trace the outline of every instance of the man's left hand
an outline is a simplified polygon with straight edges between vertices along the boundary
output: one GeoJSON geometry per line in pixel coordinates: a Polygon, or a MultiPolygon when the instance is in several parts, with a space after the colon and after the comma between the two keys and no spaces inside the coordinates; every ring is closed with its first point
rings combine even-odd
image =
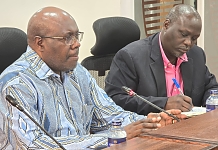
{"type": "MultiPolygon", "coordinates": [[[[161,124],[161,127],[163,127],[167,125],[176,123],[178,121],[176,120],[175,119],[171,117],[167,114],[163,112],[162,112],[158,115],[160,115],[161,119],[159,123],[161,124]]],[[[180,120],[187,119],[187,116],[183,114],[181,114],[181,110],[177,109],[170,109],[172,110],[167,110],[167,112],[175,116],[180,120]]],[[[147,117],[149,118],[153,118],[157,116],[157,114],[155,113],[149,113],[147,117]]]]}

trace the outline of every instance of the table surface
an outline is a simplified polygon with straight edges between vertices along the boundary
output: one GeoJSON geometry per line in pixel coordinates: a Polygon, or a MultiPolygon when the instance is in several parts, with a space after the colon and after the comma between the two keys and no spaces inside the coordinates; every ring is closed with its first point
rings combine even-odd
{"type": "Polygon", "coordinates": [[[181,140],[171,139],[162,138],[144,137],[137,137],[135,138],[130,140],[126,142],[112,146],[103,150],[176,150],[200,150],[204,149],[205,150],[209,150],[214,149],[212,150],[218,149],[216,144],[203,143],[199,142],[193,142],[181,140]]]}
{"type": "Polygon", "coordinates": [[[186,120],[182,120],[181,122],[164,127],[154,131],[149,132],[142,137],[137,137],[120,144],[104,149],[107,150],[124,150],[122,149],[129,150],[144,150],[142,149],[151,150],[163,150],[167,149],[190,150],[188,149],[196,150],[203,149],[205,150],[218,149],[218,109],[201,115],[190,118],[186,120]]]}
{"type": "Polygon", "coordinates": [[[207,142],[212,143],[218,144],[218,109],[215,110],[198,116],[197,116],[190,118],[186,120],[182,120],[181,122],[175,124],[169,125],[165,127],[148,133],[147,135],[153,136],[166,137],[170,138],[170,137],[174,138],[175,137],[179,139],[193,139],[197,141],[199,141],[198,140],[207,142]]]}

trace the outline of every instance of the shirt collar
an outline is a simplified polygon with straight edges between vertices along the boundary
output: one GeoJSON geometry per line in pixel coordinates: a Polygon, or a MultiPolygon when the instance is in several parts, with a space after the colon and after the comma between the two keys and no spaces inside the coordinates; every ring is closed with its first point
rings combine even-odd
{"type": "Polygon", "coordinates": [[[55,72],[50,69],[49,67],[39,56],[29,45],[27,48],[26,58],[30,65],[31,70],[37,74],[35,75],[41,79],[44,79],[49,77],[52,76],[60,77],[60,75],[55,73],[55,72]]]}

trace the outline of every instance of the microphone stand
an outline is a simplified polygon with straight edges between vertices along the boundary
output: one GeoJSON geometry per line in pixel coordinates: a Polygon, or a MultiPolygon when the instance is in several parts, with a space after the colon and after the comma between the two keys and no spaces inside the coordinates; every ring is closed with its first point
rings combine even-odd
{"type": "Polygon", "coordinates": [[[135,96],[146,102],[148,104],[154,107],[160,111],[165,113],[169,116],[175,119],[175,121],[176,119],[178,123],[180,121],[179,118],[171,114],[163,109],[152,103],[144,98],[140,96],[132,90],[129,88],[125,86],[122,86],[122,90],[126,92],[127,94],[131,96],[135,96]]]}
{"type": "Polygon", "coordinates": [[[21,105],[19,105],[18,101],[9,95],[6,96],[6,100],[8,100],[11,105],[12,103],[12,106],[16,107],[18,109],[31,119],[38,127],[46,133],[46,135],[48,135],[61,149],[66,150],[59,142],[46,131],[43,127],[30,116],[24,109],[21,105]]]}

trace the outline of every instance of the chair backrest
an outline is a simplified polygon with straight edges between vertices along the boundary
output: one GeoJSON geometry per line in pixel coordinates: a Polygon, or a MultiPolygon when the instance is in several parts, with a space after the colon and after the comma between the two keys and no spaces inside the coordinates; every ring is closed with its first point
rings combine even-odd
{"type": "Polygon", "coordinates": [[[2,73],[6,67],[7,67],[11,64],[17,59],[26,51],[27,45],[27,36],[25,32],[17,28],[5,27],[1,27],[0,30],[0,59],[1,63],[0,68],[0,73],[2,73]]]}
{"type": "Polygon", "coordinates": [[[184,0],[142,0],[142,7],[144,23],[144,27],[146,35],[147,36],[149,36],[160,31],[162,27],[163,22],[166,17],[166,16],[169,12],[171,8],[175,6],[176,5],[185,3],[184,2],[184,0]]]}
{"type": "Polygon", "coordinates": [[[105,78],[107,74],[110,69],[110,66],[113,58],[117,51],[118,51],[123,47],[132,42],[140,39],[140,31],[139,27],[135,21],[131,19],[124,17],[106,17],[108,18],[103,18],[96,20],[93,24],[93,29],[96,37],[96,41],[95,45],[91,48],[91,53],[94,55],[88,57],[83,60],[82,60],[81,64],[91,73],[96,80],[98,84],[101,88],[104,88],[105,82],[105,78]]]}

